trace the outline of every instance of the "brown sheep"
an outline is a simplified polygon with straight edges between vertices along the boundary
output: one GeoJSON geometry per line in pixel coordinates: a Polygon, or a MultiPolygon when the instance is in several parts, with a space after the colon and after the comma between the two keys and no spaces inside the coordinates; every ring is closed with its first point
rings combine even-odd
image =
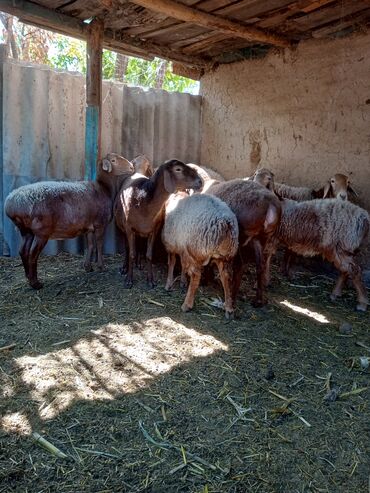
{"type": "MultiPolygon", "coordinates": [[[[217,196],[227,204],[237,217],[239,228],[239,250],[251,241],[254,247],[257,273],[257,291],[254,303],[258,307],[265,303],[264,292],[266,281],[269,277],[270,260],[269,251],[274,248],[275,236],[280,219],[281,207],[279,199],[270,191],[251,180],[236,179],[213,185],[209,188],[208,193],[217,196]]],[[[233,285],[233,296],[234,304],[239,290],[242,277],[242,260],[241,255],[236,255],[234,260],[233,285]]]]}
{"type": "Polygon", "coordinates": [[[23,186],[11,192],[5,202],[5,212],[18,228],[22,236],[22,241],[20,252],[26,276],[31,286],[35,289],[41,289],[42,285],[37,276],[37,263],[39,255],[49,239],[65,239],[87,234],[88,246],[84,266],[86,271],[91,270],[91,259],[95,238],[97,243],[98,263],[99,270],[103,270],[103,246],[104,234],[106,227],[112,218],[112,208],[114,200],[125,178],[134,171],[133,165],[127,160],[121,156],[111,153],[98,163],[96,181],[66,182],[41,182],[23,186]]]}
{"type": "Polygon", "coordinates": [[[164,216],[164,206],[171,193],[188,189],[200,190],[203,184],[202,180],[195,170],[180,161],[173,159],[162,164],[156,171],[151,178],[142,177],[126,181],[123,186],[115,202],[114,212],[116,223],[125,236],[126,250],[126,258],[121,273],[127,273],[125,286],[130,289],[133,284],[133,266],[136,256],[135,239],[136,235],[148,238],[146,255],[148,267],[148,286],[154,287],[152,264],[153,247],[155,238],[163,222],[164,216]]]}

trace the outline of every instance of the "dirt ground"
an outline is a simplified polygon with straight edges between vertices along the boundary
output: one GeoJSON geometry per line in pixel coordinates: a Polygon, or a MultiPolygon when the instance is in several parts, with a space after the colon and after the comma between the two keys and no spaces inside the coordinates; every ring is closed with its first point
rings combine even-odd
{"type": "Polygon", "coordinates": [[[40,277],[46,283],[43,290],[34,292],[27,286],[19,258],[0,258],[0,492],[191,492],[197,493],[236,492],[290,492],[368,492],[370,487],[370,426],[368,358],[370,354],[369,315],[354,312],[355,298],[353,290],[347,289],[342,300],[332,304],[328,297],[333,284],[331,277],[301,271],[293,281],[284,280],[274,268],[268,306],[255,310],[251,305],[253,275],[247,275],[243,290],[248,296],[239,302],[238,318],[226,324],[221,310],[209,305],[210,299],[221,294],[217,286],[200,288],[193,313],[183,314],[180,309],[184,295],[178,287],[170,294],[164,292],[165,268],[156,266],[158,285],[153,291],[146,288],[144,273],[136,271],[136,282],[132,290],[125,290],[119,273],[120,257],[107,257],[107,272],[86,274],[81,267],[81,257],[64,254],[54,257],[42,257],[39,268],[40,277]],[[68,457],[58,458],[37,442],[33,433],[38,433],[68,457]],[[341,333],[338,328],[344,321],[351,325],[350,333],[341,333]]]}

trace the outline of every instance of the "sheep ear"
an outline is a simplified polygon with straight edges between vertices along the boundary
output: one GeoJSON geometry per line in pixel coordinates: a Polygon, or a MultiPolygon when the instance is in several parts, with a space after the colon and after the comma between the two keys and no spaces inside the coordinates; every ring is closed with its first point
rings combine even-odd
{"type": "Polygon", "coordinates": [[[107,172],[110,173],[112,170],[112,166],[111,162],[107,159],[103,159],[102,164],[102,169],[107,172]]]}
{"type": "Polygon", "coordinates": [[[173,179],[170,172],[168,170],[164,170],[164,187],[167,192],[170,193],[170,194],[175,192],[176,191],[176,187],[173,179]]]}
{"type": "Polygon", "coordinates": [[[355,190],[351,185],[348,185],[348,191],[357,197],[358,197],[358,193],[355,190]]]}
{"type": "Polygon", "coordinates": [[[327,198],[331,189],[331,185],[330,182],[327,182],[324,188],[323,197],[323,198],[327,198]]]}

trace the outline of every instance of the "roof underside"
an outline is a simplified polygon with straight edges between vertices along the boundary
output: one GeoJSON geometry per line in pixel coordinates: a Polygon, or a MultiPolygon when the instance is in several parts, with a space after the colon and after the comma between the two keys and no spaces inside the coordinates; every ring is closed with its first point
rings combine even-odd
{"type": "Polygon", "coordinates": [[[96,18],[104,20],[104,46],[119,52],[150,59],[156,56],[172,60],[190,68],[189,75],[193,77],[216,64],[263,56],[271,46],[285,46],[312,38],[328,38],[344,36],[355,31],[367,29],[370,22],[370,0],[221,0],[185,0],[175,2],[171,0],[135,1],[113,0],[40,0],[17,2],[10,0],[0,0],[0,9],[18,16],[23,21],[84,39],[89,21],[96,18]],[[239,31],[236,35],[233,25],[239,31]],[[181,14],[181,8],[187,12],[181,14]]]}

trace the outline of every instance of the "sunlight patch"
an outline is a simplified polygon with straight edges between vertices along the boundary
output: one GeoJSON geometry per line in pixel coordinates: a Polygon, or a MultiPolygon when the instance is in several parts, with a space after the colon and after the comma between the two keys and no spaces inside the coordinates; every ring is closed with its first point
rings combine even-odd
{"type": "Polygon", "coordinates": [[[17,413],[8,414],[4,416],[0,419],[1,423],[1,426],[3,430],[9,433],[15,433],[21,435],[28,435],[32,432],[31,426],[27,418],[22,413],[16,412],[17,413]]]}
{"type": "Polygon", "coordinates": [[[196,358],[209,356],[218,351],[226,351],[229,347],[210,335],[205,335],[176,322],[167,316],[148,320],[142,323],[122,324],[108,324],[97,330],[91,331],[90,337],[78,340],[73,346],[36,357],[26,356],[17,359],[17,364],[23,371],[22,379],[31,390],[31,397],[40,403],[39,411],[41,418],[53,418],[77,400],[113,399],[122,394],[135,392],[148,385],[157,377],[184,363],[196,358]]]}
{"type": "Polygon", "coordinates": [[[286,300],[280,302],[280,304],[282,304],[294,311],[307,316],[314,319],[319,322],[325,324],[330,322],[325,316],[317,312],[312,311],[306,308],[303,308],[298,306],[291,303],[286,300]]]}

